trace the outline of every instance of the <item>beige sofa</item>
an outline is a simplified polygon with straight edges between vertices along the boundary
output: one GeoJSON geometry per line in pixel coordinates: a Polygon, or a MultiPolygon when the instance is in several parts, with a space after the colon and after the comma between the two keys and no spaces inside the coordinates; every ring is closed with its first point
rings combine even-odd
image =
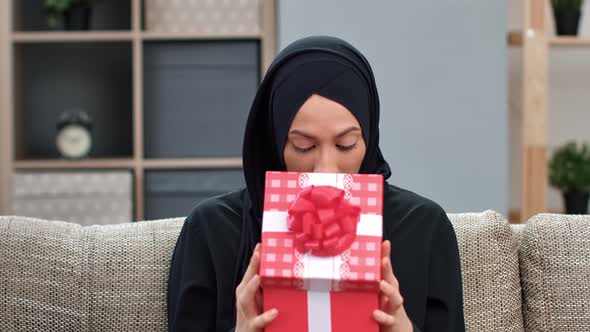
{"type": "MultiPolygon", "coordinates": [[[[116,225],[83,227],[75,224],[18,217],[0,217],[0,331],[166,331],[166,283],[170,259],[183,219],[173,219],[116,225]]],[[[590,331],[590,216],[538,215],[523,226],[512,226],[498,213],[488,212],[450,215],[458,237],[463,274],[466,326],[469,331],[590,331]]]]}

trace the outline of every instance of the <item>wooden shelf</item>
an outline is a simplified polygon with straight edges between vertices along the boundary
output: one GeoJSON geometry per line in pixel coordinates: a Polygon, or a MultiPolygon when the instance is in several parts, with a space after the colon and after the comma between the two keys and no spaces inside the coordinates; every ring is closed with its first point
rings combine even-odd
{"type": "Polygon", "coordinates": [[[142,39],[147,40],[151,40],[155,41],[162,40],[166,41],[173,40],[237,40],[242,39],[246,40],[259,39],[261,38],[261,34],[244,33],[245,34],[215,34],[193,33],[179,33],[157,32],[151,32],[147,31],[141,33],[142,39]]]}
{"type": "MultiPolygon", "coordinates": [[[[590,47],[590,37],[579,37],[571,36],[573,37],[563,36],[553,36],[548,38],[548,42],[551,47],[590,47]]],[[[508,33],[507,38],[508,45],[512,47],[521,47],[523,43],[523,34],[520,32],[513,31],[508,33]]]]}
{"type": "Polygon", "coordinates": [[[76,161],[66,160],[24,160],[14,161],[13,165],[15,170],[25,170],[48,169],[102,169],[132,168],[136,165],[133,159],[114,158],[112,159],[89,159],[76,161]]]}
{"type": "Polygon", "coordinates": [[[565,37],[562,36],[558,37],[553,37],[549,39],[549,42],[551,46],[556,47],[590,47],[590,38],[586,37],[565,37]]]}
{"type": "Polygon", "coordinates": [[[198,159],[149,159],[143,160],[142,164],[145,169],[175,169],[198,168],[238,168],[242,167],[242,158],[200,158],[198,159]]]}
{"type": "MultiPolygon", "coordinates": [[[[75,169],[90,168],[94,169],[101,168],[111,169],[120,168],[133,168],[136,164],[133,159],[113,158],[111,159],[89,159],[76,161],[66,160],[21,160],[13,162],[15,170],[34,169],[75,169]]],[[[141,163],[145,169],[176,169],[199,168],[242,168],[242,158],[197,158],[195,159],[145,159],[141,163]]]]}
{"type": "Polygon", "coordinates": [[[78,32],[68,32],[62,31],[56,32],[50,31],[52,32],[16,32],[12,33],[12,40],[16,43],[43,43],[66,42],[84,42],[107,41],[132,41],[134,34],[129,31],[100,31],[78,32]]]}
{"type": "Polygon", "coordinates": [[[522,38],[522,33],[520,32],[512,31],[507,33],[507,42],[509,46],[522,46],[523,41],[522,38]]]}
{"type": "MultiPolygon", "coordinates": [[[[509,209],[508,217],[508,221],[511,223],[516,224],[525,223],[529,220],[522,220],[521,217],[521,210],[519,209],[509,209]]],[[[558,209],[550,209],[544,213],[555,214],[562,214],[566,213],[562,210],[558,209]]]]}

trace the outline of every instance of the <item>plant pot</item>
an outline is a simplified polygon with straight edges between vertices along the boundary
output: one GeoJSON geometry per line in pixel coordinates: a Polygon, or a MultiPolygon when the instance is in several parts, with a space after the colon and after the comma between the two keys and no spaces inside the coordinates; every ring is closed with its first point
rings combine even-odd
{"type": "Polygon", "coordinates": [[[588,204],[590,196],[590,192],[567,192],[562,194],[564,199],[566,210],[566,214],[588,214],[588,204]]]}
{"type": "Polygon", "coordinates": [[[66,30],[90,30],[90,22],[91,18],[92,10],[91,6],[87,5],[77,5],[67,10],[64,14],[64,26],[66,30]]]}
{"type": "Polygon", "coordinates": [[[559,35],[563,35],[576,36],[578,32],[578,28],[581,15],[581,11],[576,9],[569,9],[565,10],[554,11],[555,24],[557,33],[559,35]]]}

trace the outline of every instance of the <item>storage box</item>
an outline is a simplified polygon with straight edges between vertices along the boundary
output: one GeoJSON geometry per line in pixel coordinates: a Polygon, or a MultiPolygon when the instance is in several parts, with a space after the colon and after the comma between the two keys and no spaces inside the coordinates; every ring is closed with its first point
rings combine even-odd
{"type": "Polygon", "coordinates": [[[145,0],[145,14],[146,30],[156,32],[188,32],[208,34],[256,34],[260,32],[260,0],[145,0]]]}
{"type": "Polygon", "coordinates": [[[156,219],[174,217],[183,217],[188,215],[194,207],[201,201],[210,197],[223,194],[235,190],[243,188],[244,184],[243,174],[242,170],[186,170],[164,171],[147,171],[145,175],[145,219],[156,219]]]}
{"type": "Polygon", "coordinates": [[[378,308],[379,283],[381,279],[381,264],[383,177],[378,175],[267,172],[265,190],[260,271],[262,280],[264,309],[278,308],[280,314],[266,331],[378,331],[378,326],[371,316],[372,312],[378,308]]]}
{"type": "Polygon", "coordinates": [[[195,42],[147,43],[144,47],[144,154],[146,158],[166,158],[233,157],[241,155],[244,129],[250,107],[258,86],[259,75],[258,44],[252,41],[232,41],[230,42],[195,42]]]}
{"type": "Polygon", "coordinates": [[[84,225],[125,223],[133,221],[132,216],[132,175],[130,171],[87,172],[78,171],[74,172],[19,172],[15,174],[14,181],[14,211],[16,215],[67,221],[84,225]]]}

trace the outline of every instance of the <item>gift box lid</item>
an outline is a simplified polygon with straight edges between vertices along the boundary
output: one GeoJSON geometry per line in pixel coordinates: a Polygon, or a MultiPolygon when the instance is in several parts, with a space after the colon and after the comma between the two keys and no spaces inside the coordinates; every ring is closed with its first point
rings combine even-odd
{"type": "MultiPolygon", "coordinates": [[[[260,273],[264,287],[273,286],[312,290],[338,291],[351,289],[376,291],[381,277],[382,208],[383,202],[383,179],[382,175],[364,174],[300,173],[290,172],[268,172],[266,176],[265,193],[262,233],[262,243],[260,273]],[[346,249],[334,256],[319,256],[310,250],[301,249],[301,238],[297,232],[293,231],[294,219],[289,217],[291,208],[291,217],[295,214],[292,204],[307,190],[314,187],[334,187],[341,191],[342,199],[360,208],[354,239],[346,249]]],[[[325,212],[323,207],[308,213],[319,215],[325,212]]],[[[335,205],[333,213],[337,213],[342,207],[340,203],[335,205]]],[[[317,218],[316,223],[324,223],[317,218]]],[[[328,234],[325,228],[322,234],[328,234]]],[[[341,235],[346,236],[343,229],[341,235]]]]}

